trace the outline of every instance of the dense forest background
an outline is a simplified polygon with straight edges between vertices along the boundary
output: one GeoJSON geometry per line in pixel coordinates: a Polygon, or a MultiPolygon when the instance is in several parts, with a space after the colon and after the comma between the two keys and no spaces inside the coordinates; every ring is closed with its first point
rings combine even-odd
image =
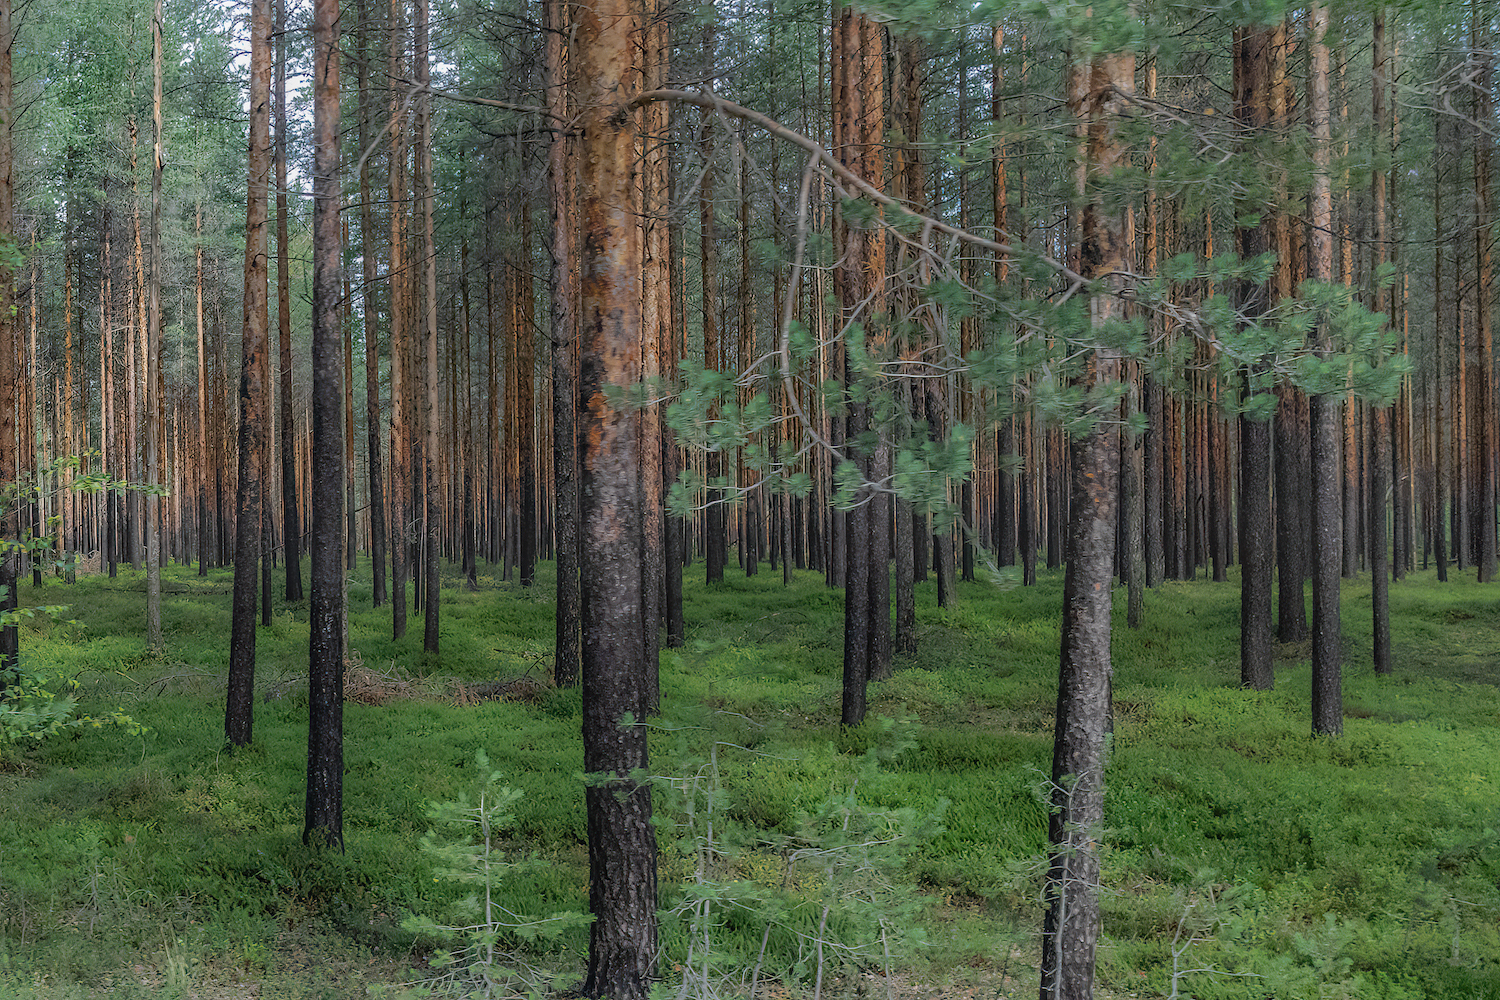
{"type": "Polygon", "coordinates": [[[1128,586],[1127,624],[1141,625],[1145,589],[1173,580],[1240,578],[1240,681],[1270,689],[1275,644],[1310,643],[1312,732],[1342,733],[1339,578],[1369,572],[1374,671],[1392,670],[1388,584],[1421,567],[1496,576],[1497,395],[1493,335],[1494,12],[1487,4],[1137,7],[642,3],[605,14],[569,5],[270,5],[60,4],[37,0],[0,15],[12,67],[0,66],[0,109],[8,124],[0,194],[11,307],[0,324],[0,478],[29,484],[4,527],[65,574],[147,566],[147,631],[159,652],[162,563],[236,569],[226,737],[250,743],[256,619],[304,598],[302,561],[312,564],[308,834],[342,845],[340,741],[346,571],[369,559],[374,607],[388,607],[394,639],[421,613],[424,654],[441,657],[443,562],[477,589],[481,561],[529,587],[543,559],[557,564],[555,684],[584,683],[585,771],[613,776],[587,791],[595,866],[589,995],[640,995],[654,951],[655,838],[631,773],[647,764],[645,731],[621,723],[659,710],[658,647],[683,643],[683,572],[817,572],[845,591],[842,724],[864,721],[867,688],[918,647],[913,586],[933,575],[939,608],[979,575],[1033,586],[1039,569],[1066,567],[1042,991],[1081,996],[1091,989],[1110,672],[1111,584],[1128,586]]]}

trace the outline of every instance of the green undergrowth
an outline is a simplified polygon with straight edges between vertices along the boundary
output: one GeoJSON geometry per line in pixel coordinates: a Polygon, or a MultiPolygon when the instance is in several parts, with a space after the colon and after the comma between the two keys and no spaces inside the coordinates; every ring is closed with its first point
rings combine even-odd
{"type": "MultiPolygon", "coordinates": [[[[533,588],[483,576],[476,594],[445,578],[440,656],[422,654],[420,614],[403,640],[391,639],[389,608],[373,609],[367,568],[350,582],[352,658],[379,696],[345,706],[345,854],[309,852],[300,842],[306,743],[306,605],[276,603],[270,627],[259,629],[254,744],[231,753],[221,738],[231,574],[168,568],[163,616],[167,653],[151,657],[143,637],[144,577],[130,572],[21,591],[21,603],[70,604],[69,619],[28,624],[22,644],[32,666],[80,682],[81,712],[124,710],[150,731],[69,731],[35,746],[0,746],[0,996],[209,996],[251,981],[264,997],[363,995],[368,986],[419,980],[436,943],[409,929],[412,915],[443,921],[462,891],[422,853],[432,803],[454,801],[474,786],[481,756],[518,793],[497,849],[519,863],[491,888],[497,904],[526,915],[586,910],[588,893],[578,692],[550,689],[553,579],[545,563],[533,588]]],[[[1168,996],[1220,997],[1500,998],[1500,606],[1491,587],[1419,573],[1391,589],[1396,674],[1379,679],[1370,672],[1368,581],[1344,584],[1345,736],[1314,740],[1309,734],[1310,668],[1305,645],[1280,647],[1273,692],[1238,689],[1238,583],[1170,582],[1147,594],[1144,627],[1115,631],[1114,733],[1104,846],[1102,994],[1168,996]]],[[[813,936],[860,938],[859,955],[829,969],[828,996],[873,988],[859,978],[893,967],[905,983],[947,984],[997,996],[1034,995],[1036,934],[1057,666],[1061,573],[1044,573],[1037,588],[962,584],[954,608],[937,609],[932,581],[918,585],[918,654],[870,689],[871,723],[850,732],[838,728],[843,600],[808,571],[784,588],[776,571],[705,587],[698,565],[688,570],[686,645],[662,653],[663,716],[652,722],[668,983],[747,984],[753,970],[795,992],[813,936]],[[859,859],[836,832],[899,827],[904,839],[877,860],[859,859]],[[868,901],[823,911],[833,897],[868,901]]],[[[528,944],[527,963],[561,985],[581,976],[586,929],[528,944]]]]}

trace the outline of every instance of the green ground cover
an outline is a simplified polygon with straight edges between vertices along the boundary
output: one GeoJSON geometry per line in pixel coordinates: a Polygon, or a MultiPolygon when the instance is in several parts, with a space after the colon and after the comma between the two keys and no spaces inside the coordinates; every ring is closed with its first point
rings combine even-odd
{"type": "MultiPolygon", "coordinates": [[[[467,889],[434,873],[427,807],[474,789],[479,750],[520,794],[500,848],[508,859],[530,858],[492,885],[498,903],[532,916],[587,909],[578,693],[549,689],[553,583],[545,563],[531,592],[486,578],[476,594],[445,588],[441,658],[422,657],[419,629],[401,643],[390,640],[388,609],[372,612],[367,572],[351,582],[350,640],[372,703],[346,705],[345,855],[323,856],[300,846],[306,739],[306,604],[280,606],[260,637],[254,745],[231,754],[221,739],[231,574],[168,569],[163,617],[168,654],[146,655],[141,575],[21,588],[22,604],[68,604],[79,625],[37,622],[22,637],[30,661],[82,682],[84,712],[122,708],[151,732],[82,728],[31,746],[0,747],[0,996],[352,996],[432,974],[427,959],[440,943],[401,926],[411,913],[443,920],[467,889]]],[[[919,654],[870,691],[872,723],[840,732],[841,597],[810,572],[785,589],[777,572],[707,588],[689,571],[686,646],[662,656],[663,717],[654,722],[667,995],[732,994],[758,975],[763,995],[813,995],[822,954],[823,994],[1035,996],[1035,949],[1057,655],[1061,576],[1044,574],[1037,588],[961,585],[956,608],[938,610],[932,583],[918,585],[919,654]]],[[[1311,739],[1307,649],[1281,649],[1274,692],[1238,690],[1238,584],[1170,583],[1147,595],[1145,627],[1115,631],[1115,732],[1108,786],[1101,996],[1500,998],[1500,606],[1491,587],[1419,573],[1391,589],[1396,675],[1377,679],[1369,670],[1368,583],[1345,583],[1345,737],[1311,739]]],[[[519,955],[560,987],[581,977],[587,931],[521,944],[519,955]]]]}

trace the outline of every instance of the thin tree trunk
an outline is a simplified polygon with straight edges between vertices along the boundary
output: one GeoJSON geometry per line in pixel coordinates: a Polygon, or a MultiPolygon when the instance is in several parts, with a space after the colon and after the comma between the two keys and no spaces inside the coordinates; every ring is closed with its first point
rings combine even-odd
{"type": "MultiPolygon", "coordinates": [[[[162,172],[164,167],[163,102],[162,1],[155,0],[152,25],[153,53],[153,155],[150,236],[150,268],[146,330],[146,368],[144,438],[146,484],[153,488],[161,485],[161,426],[160,369],[162,348],[160,322],[162,172]]],[[[159,532],[160,495],[153,489],[146,492],[147,636],[148,650],[159,656],[164,650],[161,615],[161,572],[162,555],[159,532]]]]}
{"type": "MultiPolygon", "coordinates": [[[[15,482],[19,469],[18,435],[15,419],[18,376],[21,371],[14,311],[14,268],[8,257],[0,260],[0,483],[15,482]]],[[[14,43],[11,0],[0,0],[0,239],[13,246],[12,48],[14,43]]],[[[0,612],[18,607],[16,586],[19,572],[19,550],[6,546],[0,549],[0,612]]],[[[15,624],[0,626],[0,695],[14,679],[18,667],[19,631],[15,624]]],[[[17,538],[19,533],[18,513],[13,505],[0,506],[0,543],[17,538]]]]}
{"type": "MultiPolygon", "coordinates": [[[[362,155],[359,164],[359,212],[363,330],[365,352],[367,473],[369,485],[368,508],[370,512],[370,547],[372,567],[372,603],[375,608],[387,602],[386,560],[387,553],[386,496],[382,465],[381,423],[380,361],[376,291],[376,270],[372,190],[367,156],[362,155]]],[[[361,151],[372,149],[369,67],[370,49],[368,36],[370,31],[369,0],[358,0],[358,23],[356,31],[356,63],[359,97],[358,120],[358,142],[361,151]]]]}
{"type": "Polygon", "coordinates": [[[262,476],[266,448],[264,387],[268,370],[266,234],[267,216],[266,191],[269,174],[270,35],[272,30],[270,0],[251,0],[251,64],[243,324],[235,558],[228,691],[226,701],[226,738],[241,747],[252,739],[253,688],[255,659],[256,587],[262,532],[262,476]]]}
{"type": "MultiPolygon", "coordinates": [[[[392,590],[392,631],[394,640],[404,638],[407,628],[406,586],[409,569],[412,514],[410,507],[411,460],[407,414],[410,407],[407,368],[408,340],[406,291],[409,287],[404,250],[405,181],[404,104],[393,83],[389,99],[390,123],[388,186],[389,222],[390,371],[391,389],[390,414],[390,482],[392,590]]],[[[388,77],[393,81],[404,78],[405,0],[391,0],[389,19],[388,77]]]]}
{"type": "MultiPolygon", "coordinates": [[[[439,403],[438,322],[436,267],[437,246],[434,239],[431,110],[431,95],[425,88],[416,98],[417,144],[417,173],[414,186],[422,211],[425,302],[424,358],[425,362],[423,424],[425,432],[424,464],[425,474],[425,558],[424,651],[435,656],[439,651],[441,511],[439,433],[440,408],[439,403]]],[[[414,74],[417,85],[426,88],[430,85],[428,44],[429,22],[428,0],[417,0],[415,9],[414,74]]]]}
{"type": "Polygon", "coordinates": [[[303,600],[304,596],[300,567],[301,527],[298,506],[295,422],[293,418],[293,371],[291,336],[286,133],[289,128],[286,105],[286,37],[289,31],[284,0],[276,0],[276,27],[274,92],[277,271],[277,308],[279,340],[280,389],[279,402],[279,437],[281,461],[283,548],[285,575],[285,599],[290,602],[303,600]]]}
{"type": "MultiPolygon", "coordinates": [[[[578,683],[580,647],[579,540],[577,479],[576,388],[574,285],[572,269],[574,215],[569,183],[570,141],[564,131],[556,131],[548,151],[548,183],[551,224],[550,259],[550,299],[555,515],[557,537],[554,682],[561,687],[578,683]]],[[[560,121],[567,111],[568,39],[567,5],[561,0],[548,0],[544,7],[546,22],[546,76],[549,111],[560,121]]],[[[491,345],[490,370],[494,371],[494,353],[491,345]]],[[[493,414],[494,381],[492,377],[491,392],[493,414]]]]}

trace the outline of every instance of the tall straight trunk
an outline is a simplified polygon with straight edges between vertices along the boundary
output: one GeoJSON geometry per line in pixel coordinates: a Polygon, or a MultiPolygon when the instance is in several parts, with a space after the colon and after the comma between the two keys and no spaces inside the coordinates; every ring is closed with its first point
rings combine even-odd
{"type": "MultiPolygon", "coordinates": [[[[1475,282],[1475,334],[1478,341],[1476,467],[1478,505],[1472,515],[1478,520],[1474,527],[1477,576],[1480,582],[1494,582],[1497,571],[1497,436],[1498,432],[1494,350],[1492,326],[1494,216],[1492,182],[1492,137],[1486,129],[1478,129],[1474,136],[1474,156],[1475,228],[1474,232],[1475,282]]],[[[1488,123],[1493,116],[1493,102],[1490,90],[1493,72],[1488,23],[1489,9],[1476,0],[1473,6],[1473,30],[1472,47],[1480,63],[1473,90],[1474,100],[1473,121],[1488,123]]]]}
{"type": "Polygon", "coordinates": [[[285,581],[285,597],[288,602],[303,600],[304,595],[300,568],[301,524],[298,507],[296,443],[296,429],[293,417],[293,370],[291,335],[287,172],[286,37],[290,30],[286,18],[285,0],[276,0],[275,73],[274,83],[277,274],[277,305],[280,378],[279,395],[279,438],[281,462],[282,511],[285,581]]]}
{"type": "Polygon", "coordinates": [[[519,581],[523,587],[530,587],[535,581],[537,553],[537,481],[535,455],[535,369],[533,288],[531,280],[530,212],[528,204],[521,205],[520,236],[521,256],[516,277],[517,304],[516,379],[517,397],[515,403],[518,435],[516,444],[518,464],[517,487],[519,504],[518,559],[519,581]]]}
{"type": "Polygon", "coordinates": [[[576,106],[584,110],[574,167],[578,180],[582,227],[580,344],[582,548],[588,571],[582,581],[584,771],[596,778],[585,790],[589,841],[591,926],[588,973],[581,990],[584,996],[639,1000],[647,995],[656,957],[656,848],[649,787],[634,776],[649,766],[646,730],[639,717],[645,664],[642,636],[642,519],[639,468],[640,416],[633,407],[614,408],[607,393],[625,390],[640,380],[641,222],[634,210],[637,122],[623,104],[635,76],[640,20],[633,0],[614,7],[578,7],[575,38],[576,106]]]}
{"type": "MultiPolygon", "coordinates": [[[[1313,400],[1312,463],[1314,505],[1313,510],[1312,730],[1314,734],[1335,735],[1342,732],[1339,549],[1342,534],[1339,519],[1337,471],[1337,435],[1338,401],[1333,395],[1320,395],[1313,400]]],[[[1332,251],[1331,136],[1329,85],[1329,54],[1325,39],[1328,23],[1328,11],[1317,3],[1309,7],[1308,116],[1312,131],[1313,181],[1308,201],[1309,237],[1307,247],[1307,270],[1310,281],[1332,282],[1332,251]]],[[[1315,351],[1325,357],[1332,351],[1332,332],[1325,326],[1315,331],[1315,351]]]]}
{"type": "MultiPolygon", "coordinates": [[[[392,85],[389,103],[390,124],[388,183],[389,226],[390,370],[391,390],[390,413],[390,476],[392,592],[392,638],[403,639],[407,628],[406,586],[409,569],[412,514],[410,503],[411,462],[407,413],[410,407],[407,368],[408,341],[406,292],[409,286],[404,251],[405,181],[404,105],[400,92],[392,85]]],[[[393,81],[404,77],[405,21],[405,0],[390,0],[387,76],[393,81]]]]}
{"type": "MultiPolygon", "coordinates": [[[[671,382],[677,377],[686,339],[685,256],[682,251],[682,223],[680,213],[669,213],[666,225],[666,286],[662,290],[666,300],[661,357],[665,377],[671,382]]],[[[688,553],[687,520],[669,516],[665,526],[663,562],[666,646],[679,649],[685,642],[685,629],[683,599],[683,571],[688,553]]],[[[663,484],[674,482],[681,464],[681,453],[672,434],[664,432],[661,437],[663,484]]],[[[667,162],[665,174],[667,205],[675,204],[676,151],[679,145],[669,143],[665,152],[667,162]]],[[[664,62],[671,57],[669,51],[663,58],[664,62]]],[[[669,114],[667,128],[672,128],[669,114]]]]}
{"type": "Polygon", "coordinates": [[[204,282],[204,244],[202,238],[202,205],[200,201],[196,207],[195,215],[196,335],[198,379],[196,394],[198,424],[197,428],[196,459],[197,472],[195,488],[196,510],[198,575],[205,577],[211,556],[209,520],[208,486],[214,469],[208,443],[208,429],[209,409],[207,403],[210,387],[205,339],[204,282]]]}
{"type": "MultiPolygon", "coordinates": [[[[15,482],[19,469],[19,452],[15,419],[18,376],[21,371],[14,311],[14,268],[8,257],[0,260],[0,483],[15,482]]],[[[11,0],[0,0],[0,241],[13,242],[12,50],[14,41],[11,0]]],[[[19,550],[4,545],[0,550],[0,612],[17,608],[16,586],[19,570],[19,550]]],[[[15,624],[0,626],[0,695],[13,679],[18,666],[19,632],[15,624]]],[[[17,538],[19,533],[18,513],[13,505],[0,507],[0,543],[17,538]]]]}
{"type": "MultiPolygon", "coordinates": [[[[365,353],[365,397],[368,497],[373,607],[380,607],[387,602],[386,560],[387,556],[386,499],[382,463],[381,425],[380,360],[377,307],[373,199],[368,159],[362,152],[359,164],[359,212],[363,330],[365,353]]],[[[358,142],[361,151],[371,149],[372,105],[369,75],[369,34],[371,30],[369,0],[358,0],[358,23],[356,31],[356,63],[359,99],[358,114],[358,142]]]]}
{"type": "MultiPolygon", "coordinates": [[[[1434,411],[1433,446],[1433,486],[1431,492],[1434,510],[1431,518],[1437,578],[1441,582],[1448,582],[1447,523],[1446,429],[1448,422],[1445,412],[1448,396],[1446,356],[1447,298],[1444,293],[1444,241],[1440,238],[1433,241],[1433,296],[1436,322],[1433,334],[1433,397],[1429,404],[1434,411]]],[[[1438,155],[1434,171],[1433,198],[1434,230],[1441,235],[1445,227],[1442,198],[1444,156],[1438,155]]],[[[1434,143],[1440,150],[1447,130],[1443,116],[1434,116],[1434,143]]]]}
{"type": "MultiPolygon", "coordinates": [[[[1369,435],[1366,453],[1369,457],[1369,488],[1367,514],[1368,563],[1370,568],[1373,636],[1372,654],[1375,673],[1382,674],[1391,672],[1388,541],[1386,515],[1386,496],[1390,471],[1389,436],[1389,408],[1372,404],[1369,409],[1369,435]]],[[[1386,132],[1385,111],[1386,85],[1385,17],[1383,8],[1377,8],[1372,31],[1372,72],[1371,76],[1373,136],[1378,154],[1386,132]]],[[[1371,173],[1372,269],[1377,276],[1387,259],[1386,174],[1378,168],[1371,173]]],[[[1372,290],[1372,311],[1384,314],[1386,289],[1377,279],[1372,290]]]]}
{"type": "Polygon", "coordinates": [[[343,350],[340,316],[342,271],[341,266],[339,152],[340,63],[337,32],[339,0],[314,0],[312,20],[314,104],[312,350],[312,467],[309,629],[309,730],[304,842],[343,849],[342,788],[343,763],[342,718],[345,633],[344,506],[345,482],[343,350]]]}
{"type": "MultiPolygon", "coordinates": [[[[1239,419],[1240,441],[1240,475],[1239,534],[1241,557],[1241,589],[1240,632],[1242,685],[1262,691],[1273,686],[1271,598],[1272,587],[1271,460],[1272,429],[1269,422],[1242,414],[1239,419]]],[[[1235,34],[1235,103],[1237,120],[1249,131],[1264,130],[1270,125],[1270,92],[1274,35],[1272,28],[1239,28],[1235,34]]],[[[1268,312],[1271,290],[1267,284],[1242,281],[1238,290],[1239,310],[1247,317],[1256,318],[1268,312]]],[[[1265,253],[1271,238],[1264,220],[1257,225],[1236,229],[1237,251],[1243,259],[1265,253]]],[[[1251,394],[1259,366],[1253,364],[1245,373],[1245,394],[1251,394]]]]}
{"type": "MultiPolygon", "coordinates": [[[[1049,864],[1044,897],[1047,906],[1043,929],[1040,996],[1046,1000],[1085,1000],[1092,997],[1096,951],[1100,932],[1098,841],[1104,817],[1104,774],[1112,669],[1110,654],[1112,575],[1120,451],[1118,424],[1098,419],[1087,432],[1074,438],[1068,452],[1073,471],[1052,773],[1049,864]]],[[[1129,209],[1110,208],[1095,199],[1093,185],[1122,169],[1129,155],[1118,134],[1118,121],[1135,87],[1133,54],[1094,55],[1087,86],[1074,96],[1073,111],[1086,126],[1086,173],[1080,179],[1080,201],[1084,201],[1080,253],[1081,274],[1104,285],[1090,300],[1090,321],[1095,328],[1122,318],[1127,244],[1133,226],[1129,209]]],[[[1122,378],[1118,349],[1098,347],[1090,360],[1085,387],[1106,390],[1122,378]]]]}
{"type": "MultiPolygon", "coordinates": [[[[565,130],[554,131],[546,160],[550,218],[550,300],[555,516],[557,536],[554,683],[566,687],[578,683],[580,646],[579,540],[577,474],[575,329],[573,262],[574,211],[569,181],[570,141],[565,130]]],[[[565,42],[568,35],[567,6],[562,0],[548,0],[543,9],[546,20],[546,78],[549,110],[556,121],[562,120],[567,112],[568,49],[565,42]]],[[[490,353],[492,425],[495,389],[492,321],[490,353]]]]}
{"type": "MultiPolygon", "coordinates": [[[[664,371],[664,356],[671,346],[671,322],[667,171],[668,103],[656,101],[642,109],[642,169],[641,182],[643,231],[642,316],[640,331],[641,375],[648,385],[660,379],[664,371]]],[[[653,403],[641,410],[639,451],[642,500],[642,615],[643,669],[642,712],[649,716],[660,711],[659,656],[664,594],[664,424],[661,404],[653,403]]],[[[665,85],[670,55],[667,18],[659,0],[645,0],[643,5],[644,35],[642,50],[643,85],[653,90],[665,85]]]]}
{"type": "MultiPolygon", "coordinates": [[[[718,119],[715,113],[705,108],[702,117],[702,138],[700,146],[704,173],[699,183],[700,251],[701,269],[702,331],[705,369],[720,372],[722,351],[718,318],[719,300],[719,269],[715,215],[715,178],[713,133],[718,119]]],[[[723,491],[714,484],[725,474],[723,454],[716,449],[707,453],[705,475],[709,481],[708,506],[704,513],[705,529],[705,562],[706,582],[713,583],[722,582],[727,558],[727,527],[723,491]]],[[[715,24],[711,16],[704,24],[702,42],[705,67],[716,65],[715,24]]],[[[711,1],[707,9],[712,13],[711,1]]]]}
{"type": "Polygon", "coordinates": [[[150,275],[148,281],[146,340],[144,444],[146,485],[153,488],[146,493],[145,513],[147,584],[147,649],[159,656],[164,650],[161,616],[161,570],[162,554],[159,533],[160,496],[153,487],[161,486],[161,426],[162,404],[160,397],[161,331],[161,305],[160,301],[162,178],[164,164],[163,101],[162,2],[155,0],[152,25],[153,56],[153,152],[150,236],[150,275]]]}
{"type": "MultiPolygon", "coordinates": [[[[439,399],[438,317],[436,269],[437,248],[434,237],[432,137],[430,94],[425,89],[416,96],[417,166],[414,187],[422,215],[422,256],[424,261],[425,321],[423,325],[424,391],[423,411],[425,488],[422,494],[425,508],[424,609],[424,651],[432,655],[439,652],[441,513],[439,431],[440,410],[439,399]]],[[[417,0],[415,9],[414,74],[418,86],[429,87],[429,9],[427,0],[417,0]]]]}
{"type": "Polygon", "coordinates": [[[236,534],[229,672],[226,706],[226,737],[232,744],[244,746],[252,739],[253,683],[254,679],[257,569],[261,551],[263,478],[266,447],[264,387],[269,369],[267,315],[267,185],[269,174],[270,37],[272,28],[270,0],[251,0],[250,114],[245,257],[236,534]]]}
{"type": "MultiPolygon", "coordinates": [[[[1011,458],[1016,449],[1017,416],[1014,411],[1015,391],[1013,387],[999,390],[1000,421],[996,441],[995,510],[993,540],[998,565],[1007,566],[1016,564],[1016,483],[1011,458]]],[[[991,157],[992,215],[996,241],[1009,244],[1014,238],[1010,233],[1009,196],[1005,143],[996,142],[991,157]]],[[[991,69],[991,128],[999,134],[1004,118],[1003,73],[1004,27],[998,23],[993,28],[993,47],[991,69]]],[[[994,277],[997,287],[1004,287],[1009,279],[1010,257],[998,253],[994,262],[994,277]]]]}
{"type": "MultiPolygon", "coordinates": [[[[1147,374],[1142,381],[1140,393],[1146,418],[1142,460],[1143,548],[1145,582],[1148,587],[1157,587],[1165,576],[1164,519],[1167,510],[1163,495],[1163,418],[1162,391],[1154,378],[1147,374]]],[[[1153,184],[1149,180],[1144,199],[1144,244],[1142,258],[1144,274],[1156,275],[1160,253],[1159,214],[1158,198],[1153,184]]],[[[1146,98],[1155,101],[1157,94],[1158,71],[1156,57],[1151,57],[1147,63],[1144,75],[1146,98]]],[[[1154,134],[1148,141],[1145,170],[1149,178],[1154,179],[1157,168],[1157,139],[1154,134]]],[[[1152,317],[1147,323],[1158,322],[1152,317]]]]}

